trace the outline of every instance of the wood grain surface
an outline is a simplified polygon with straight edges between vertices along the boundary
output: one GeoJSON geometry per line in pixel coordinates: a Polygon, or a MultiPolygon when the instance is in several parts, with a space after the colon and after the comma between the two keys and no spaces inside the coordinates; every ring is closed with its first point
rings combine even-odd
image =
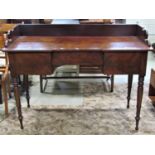
{"type": "Polygon", "coordinates": [[[151,49],[145,43],[141,41],[138,37],[134,36],[103,36],[97,37],[99,36],[94,37],[82,36],[83,37],[77,36],[63,36],[59,37],[55,36],[20,36],[6,49],[9,51],[13,51],[11,50],[18,51],[37,51],[41,50],[48,51],[59,51],[68,50],[66,51],[73,50],[99,50],[103,51],[120,50],[133,50],[131,51],[136,50],[145,51],[151,49]]]}

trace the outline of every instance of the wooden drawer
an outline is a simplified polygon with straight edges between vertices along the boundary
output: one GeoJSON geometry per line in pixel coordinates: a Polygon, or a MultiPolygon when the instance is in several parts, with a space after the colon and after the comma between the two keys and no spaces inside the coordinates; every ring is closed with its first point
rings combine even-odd
{"type": "Polygon", "coordinates": [[[74,65],[91,66],[102,66],[103,64],[103,54],[101,52],[85,51],[70,51],[66,52],[57,52],[53,53],[52,58],[52,64],[57,66],[66,65],[74,65]]]}
{"type": "Polygon", "coordinates": [[[50,74],[52,73],[51,60],[51,54],[49,53],[17,53],[9,53],[10,69],[12,69],[11,71],[15,74],[35,74],[33,75],[42,74],[50,74]]]}
{"type": "Polygon", "coordinates": [[[130,74],[128,73],[135,74],[145,74],[146,68],[146,59],[147,57],[146,53],[142,54],[143,53],[133,52],[129,53],[121,52],[108,52],[104,54],[104,72],[107,74],[130,74]]]}

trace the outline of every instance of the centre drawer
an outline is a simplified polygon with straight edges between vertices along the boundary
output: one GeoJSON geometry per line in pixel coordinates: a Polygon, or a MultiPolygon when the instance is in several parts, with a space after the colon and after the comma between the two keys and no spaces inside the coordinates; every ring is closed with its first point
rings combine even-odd
{"type": "Polygon", "coordinates": [[[87,51],[68,51],[66,52],[54,52],[52,55],[52,65],[60,66],[61,65],[75,65],[92,66],[102,66],[103,64],[103,54],[101,52],[87,51]]]}

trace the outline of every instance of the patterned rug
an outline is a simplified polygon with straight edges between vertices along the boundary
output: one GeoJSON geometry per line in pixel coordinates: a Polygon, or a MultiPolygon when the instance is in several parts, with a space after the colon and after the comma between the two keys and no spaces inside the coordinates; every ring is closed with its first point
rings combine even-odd
{"type": "Polygon", "coordinates": [[[107,87],[99,83],[86,83],[83,89],[83,97],[84,95],[83,105],[79,105],[75,106],[74,105],[66,106],[50,106],[52,105],[46,106],[33,106],[29,109],[23,107],[24,125],[24,130],[21,130],[19,126],[19,122],[17,118],[17,114],[15,108],[11,113],[9,117],[4,120],[0,123],[0,134],[10,134],[42,135],[77,135],[100,135],[104,134],[108,135],[121,134],[155,134],[155,110],[150,101],[148,97],[148,86],[145,84],[144,89],[143,103],[141,113],[140,128],[138,132],[135,131],[135,120],[136,104],[137,84],[134,84],[132,89],[130,109],[126,109],[126,103],[127,89],[127,85],[123,84],[115,85],[115,89],[113,93],[109,93],[107,87]]]}

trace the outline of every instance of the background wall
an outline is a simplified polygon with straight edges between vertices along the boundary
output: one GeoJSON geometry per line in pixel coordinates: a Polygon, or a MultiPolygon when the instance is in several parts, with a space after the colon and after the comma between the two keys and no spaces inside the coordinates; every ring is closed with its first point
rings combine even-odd
{"type": "Polygon", "coordinates": [[[155,19],[126,19],[126,23],[129,24],[138,24],[145,28],[148,32],[149,36],[149,40],[152,44],[153,43],[155,42],[155,19]]]}

